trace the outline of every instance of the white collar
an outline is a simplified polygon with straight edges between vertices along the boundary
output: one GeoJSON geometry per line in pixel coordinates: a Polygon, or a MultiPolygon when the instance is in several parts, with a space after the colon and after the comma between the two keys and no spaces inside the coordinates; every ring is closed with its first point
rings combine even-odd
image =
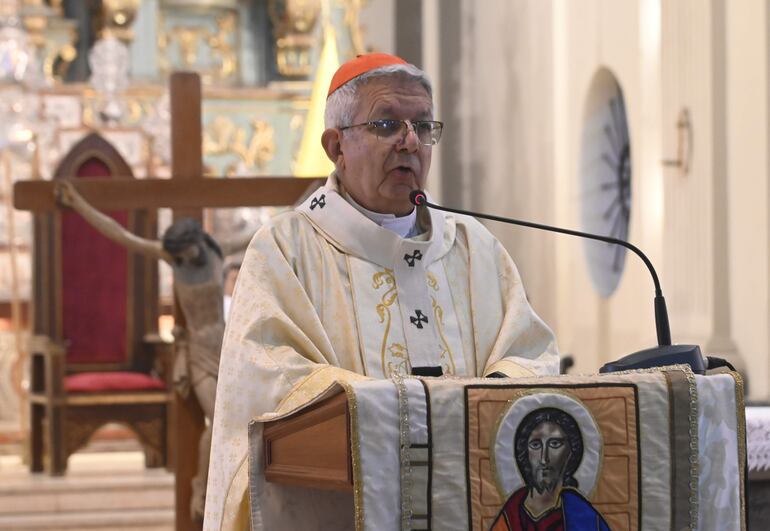
{"type": "Polygon", "coordinates": [[[443,212],[423,207],[418,208],[416,227],[427,226],[430,230],[410,238],[404,238],[372,221],[355,208],[352,203],[343,198],[344,190],[340,187],[335,173],[332,173],[324,186],[313,193],[301,204],[295,208],[304,215],[328,241],[344,252],[386,268],[393,268],[396,261],[403,260],[404,254],[420,250],[424,257],[420,263],[430,264],[444,256],[455,242],[455,216],[446,216],[443,212]]]}
{"type": "Polygon", "coordinates": [[[343,191],[343,196],[347,202],[351,204],[358,211],[376,224],[397,234],[403,238],[413,237],[419,233],[417,221],[417,210],[415,207],[409,215],[398,217],[391,213],[385,214],[374,212],[367,209],[359,204],[345,191],[343,191]]]}

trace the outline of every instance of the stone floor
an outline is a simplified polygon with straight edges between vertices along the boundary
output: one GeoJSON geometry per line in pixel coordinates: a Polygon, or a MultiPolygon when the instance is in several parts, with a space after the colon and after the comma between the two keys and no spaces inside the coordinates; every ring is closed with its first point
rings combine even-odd
{"type": "Polygon", "coordinates": [[[69,459],[68,472],[65,477],[50,477],[43,474],[30,474],[18,455],[0,455],[0,530],[25,530],[48,531],[59,530],[110,531],[173,531],[174,486],[172,474],[162,469],[148,470],[144,468],[143,454],[137,451],[78,452],[69,459]]]}
{"type": "MultiPolygon", "coordinates": [[[[77,453],[70,458],[67,476],[54,478],[41,474],[30,474],[18,455],[0,453],[0,530],[38,531],[71,530],[96,531],[173,531],[174,477],[165,470],[148,470],[144,468],[143,454],[127,445],[126,451],[104,451],[105,446],[120,446],[101,443],[89,451],[77,453]]],[[[749,483],[748,496],[749,528],[753,530],[770,529],[770,473],[760,478],[755,477],[749,483]]]]}

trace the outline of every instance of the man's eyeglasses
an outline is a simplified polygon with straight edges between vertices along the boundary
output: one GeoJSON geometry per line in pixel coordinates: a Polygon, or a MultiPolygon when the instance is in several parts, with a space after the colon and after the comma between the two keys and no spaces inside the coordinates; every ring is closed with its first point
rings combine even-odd
{"type": "Polygon", "coordinates": [[[440,140],[443,128],[443,123],[439,121],[419,121],[387,119],[381,119],[339,128],[342,131],[355,127],[367,127],[367,130],[372,133],[381,141],[390,144],[396,144],[402,141],[408,133],[410,128],[414,130],[420,144],[429,146],[436,145],[440,140]]]}

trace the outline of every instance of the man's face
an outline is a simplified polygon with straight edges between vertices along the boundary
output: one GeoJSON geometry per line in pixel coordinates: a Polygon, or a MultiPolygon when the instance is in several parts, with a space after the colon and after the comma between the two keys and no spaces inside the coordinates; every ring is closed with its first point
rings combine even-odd
{"type": "MultiPolygon", "coordinates": [[[[414,207],[409,200],[409,194],[412,190],[424,187],[431,160],[431,147],[420,144],[416,135],[410,128],[408,133],[395,144],[384,142],[365,127],[356,127],[342,132],[340,139],[340,152],[335,162],[342,184],[356,202],[367,209],[381,213],[390,213],[400,216],[410,213],[414,207]]],[[[425,89],[419,83],[391,78],[376,78],[361,87],[358,92],[358,106],[351,125],[382,119],[415,120],[432,120],[432,101],[425,89]]]]}
{"type": "Polygon", "coordinates": [[[570,453],[565,432],[556,424],[551,422],[545,422],[536,426],[528,440],[528,455],[536,490],[540,493],[545,491],[552,492],[560,484],[570,453]]]}

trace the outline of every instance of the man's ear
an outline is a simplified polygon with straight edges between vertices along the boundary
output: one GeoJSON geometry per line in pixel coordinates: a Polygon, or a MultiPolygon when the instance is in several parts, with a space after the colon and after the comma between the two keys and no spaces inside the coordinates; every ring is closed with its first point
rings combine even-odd
{"type": "Polygon", "coordinates": [[[339,168],[339,165],[343,163],[343,154],[341,145],[342,133],[339,129],[329,128],[324,131],[321,138],[322,145],[329,159],[339,168]]]}

